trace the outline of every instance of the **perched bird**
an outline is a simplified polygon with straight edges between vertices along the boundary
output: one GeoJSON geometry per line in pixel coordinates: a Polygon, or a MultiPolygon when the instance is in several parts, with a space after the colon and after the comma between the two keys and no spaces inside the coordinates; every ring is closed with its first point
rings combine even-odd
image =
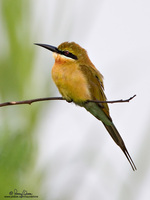
{"type": "Polygon", "coordinates": [[[136,170],[136,167],[129,153],[128,152],[124,142],[114,124],[111,118],[109,113],[109,109],[107,103],[98,103],[88,101],[93,100],[106,101],[106,97],[104,91],[103,77],[101,73],[97,70],[89,58],[86,50],[74,42],[64,42],[58,46],[58,48],[50,45],[44,44],[40,44],[36,43],[36,44],[49,50],[53,52],[53,55],[55,59],[55,62],[52,69],[52,77],[59,91],[64,99],[69,102],[73,102],[77,105],[83,107],[103,123],[103,124],[115,142],[121,149],[125,155],[129,162],[133,170],[136,170]]]}

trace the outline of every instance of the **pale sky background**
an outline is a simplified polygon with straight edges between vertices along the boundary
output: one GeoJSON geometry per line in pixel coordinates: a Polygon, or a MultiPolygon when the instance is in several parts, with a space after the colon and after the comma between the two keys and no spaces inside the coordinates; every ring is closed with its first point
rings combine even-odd
{"type": "MultiPolygon", "coordinates": [[[[116,0],[104,0],[106,1],[92,0],[32,0],[33,4],[33,42],[44,43],[50,44],[56,46],[65,41],[73,41],[79,44],[86,49],[91,60],[96,67],[105,77],[104,82],[106,95],[108,100],[125,99],[130,97],[135,94],[138,96],[129,103],[110,105],[110,112],[114,122],[124,140],[128,150],[136,165],[138,170],[134,173],[121,150],[113,141],[101,123],[84,109],[62,101],[49,102],[48,107],[44,110],[39,118],[39,125],[35,131],[39,139],[39,150],[38,169],[42,169],[45,173],[45,182],[43,185],[43,193],[47,195],[47,199],[97,200],[101,199],[110,200],[133,200],[150,199],[150,158],[149,154],[150,150],[150,93],[150,4],[150,0],[128,0],[124,1],[116,0]]],[[[49,83],[52,88],[53,96],[60,96],[56,87],[53,82],[50,74],[54,59],[51,52],[36,46],[37,55],[37,60],[35,64],[35,69],[39,71],[37,75],[39,79],[38,84],[40,85],[45,77],[49,76],[49,83]]],[[[44,94],[46,97],[50,94],[44,94]]]]}

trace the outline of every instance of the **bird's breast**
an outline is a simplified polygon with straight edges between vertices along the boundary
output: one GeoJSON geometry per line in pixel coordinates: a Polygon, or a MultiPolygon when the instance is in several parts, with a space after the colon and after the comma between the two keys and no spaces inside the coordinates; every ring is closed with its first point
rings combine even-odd
{"type": "Polygon", "coordinates": [[[80,69],[79,65],[75,63],[72,62],[71,64],[58,62],[55,62],[55,63],[52,69],[52,77],[55,83],[63,97],[67,100],[72,100],[76,103],[84,102],[85,101],[92,98],[91,97],[91,96],[87,81],[86,77],[85,76],[80,69]]]}

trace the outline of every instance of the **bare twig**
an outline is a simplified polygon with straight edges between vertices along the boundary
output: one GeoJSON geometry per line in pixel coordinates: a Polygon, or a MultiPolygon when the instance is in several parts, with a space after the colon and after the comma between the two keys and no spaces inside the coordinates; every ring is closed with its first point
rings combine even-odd
{"type": "Polygon", "coordinates": [[[133,95],[133,96],[125,100],[121,99],[119,100],[105,101],[92,100],[88,100],[88,102],[102,103],[121,103],[128,102],[137,96],[135,95],[133,95]]]}
{"type": "Polygon", "coordinates": [[[66,100],[61,97],[47,97],[45,98],[40,98],[27,100],[21,101],[16,101],[1,103],[0,106],[1,107],[12,105],[28,104],[30,105],[35,102],[45,101],[52,100],[66,100]]]}
{"type": "MultiPolygon", "coordinates": [[[[30,105],[35,102],[45,101],[56,100],[65,100],[64,98],[60,97],[47,97],[45,98],[40,98],[27,100],[21,101],[16,101],[1,103],[0,106],[1,107],[13,105],[28,104],[30,105]]],[[[88,102],[103,103],[119,103],[128,102],[133,99],[136,95],[133,96],[128,99],[124,100],[120,99],[122,100],[105,101],[91,100],[86,101],[88,102]]]]}

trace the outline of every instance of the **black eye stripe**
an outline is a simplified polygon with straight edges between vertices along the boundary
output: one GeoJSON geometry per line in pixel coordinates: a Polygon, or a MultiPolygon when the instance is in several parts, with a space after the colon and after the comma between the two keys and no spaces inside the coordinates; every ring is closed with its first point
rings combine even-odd
{"type": "Polygon", "coordinates": [[[65,51],[61,51],[61,54],[65,56],[69,57],[76,60],[78,59],[77,56],[76,56],[68,51],[66,49],[65,51]]]}
{"type": "Polygon", "coordinates": [[[63,51],[64,55],[68,56],[70,54],[69,51],[63,51]]]}

